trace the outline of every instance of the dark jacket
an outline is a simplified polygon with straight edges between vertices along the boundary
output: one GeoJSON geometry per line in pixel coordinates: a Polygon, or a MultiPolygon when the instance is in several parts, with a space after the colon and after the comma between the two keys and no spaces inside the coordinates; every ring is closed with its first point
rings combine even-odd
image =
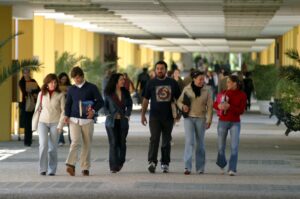
{"type": "Polygon", "coordinates": [[[93,84],[86,81],[83,86],[79,88],[75,85],[73,85],[69,88],[67,92],[67,96],[65,108],[65,114],[67,117],[71,117],[85,119],[87,118],[87,115],[84,115],[80,116],[79,102],[82,101],[82,102],[87,101],[91,101],[93,102],[92,109],[94,109],[97,113],[101,107],[102,107],[104,103],[101,95],[97,87],[93,84]]]}
{"type": "MultiPolygon", "coordinates": [[[[25,108],[26,97],[27,97],[29,93],[26,90],[26,82],[23,76],[19,81],[19,87],[22,93],[22,99],[21,108],[25,108]]],[[[31,94],[36,94],[36,97],[40,91],[40,88],[37,83],[36,80],[32,79],[30,80],[28,81],[31,82],[35,82],[37,85],[37,89],[33,90],[32,90],[31,94]]]]}
{"type": "Polygon", "coordinates": [[[104,111],[106,118],[105,125],[108,127],[114,127],[114,123],[116,114],[119,113],[121,116],[121,120],[125,119],[126,120],[128,121],[128,117],[130,117],[132,110],[132,104],[133,104],[129,91],[128,92],[125,88],[123,89],[122,90],[122,99],[120,103],[116,102],[116,101],[112,95],[107,95],[105,96],[104,111]]]}

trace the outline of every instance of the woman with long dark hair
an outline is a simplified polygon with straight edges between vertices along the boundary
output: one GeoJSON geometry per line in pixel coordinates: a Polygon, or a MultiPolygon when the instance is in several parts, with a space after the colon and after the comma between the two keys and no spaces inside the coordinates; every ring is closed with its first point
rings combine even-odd
{"type": "Polygon", "coordinates": [[[109,161],[110,171],[113,173],[119,172],[123,166],[125,162],[126,156],[126,140],[129,128],[129,118],[131,114],[132,110],[132,100],[130,94],[128,90],[124,88],[124,75],[120,73],[112,74],[109,80],[105,89],[105,103],[104,108],[106,116],[105,124],[109,142],[109,161]]]}
{"type": "MultiPolygon", "coordinates": [[[[68,89],[71,85],[70,79],[68,75],[66,74],[68,73],[63,72],[58,75],[59,84],[59,88],[64,94],[66,98],[67,91],[68,89]]],[[[63,146],[65,143],[64,134],[63,130],[59,137],[59,141],[58,142],[59,146],[63,146]]],[[[71,145],[70,131],[69,124],[68,126],[68,136],[69,142],[71,145]]]]}
{"type": "Polygon", "coordinates": [[[247,98],[244,92],[240,90],[241,88],[241,83],[238,76],[230,75],[227,80],[227,89],[218,94],[216,101],[214,103],[214,107],[217,111],[219,117],[218,128],[218,154],[216,163],[220,168],[223,174],[224,173],[224,169],[227,164],[227,161],[225,155],[226,139],[229,132],[231,141],[230,143],[231,153],[229,162],[228,173],[231,177],[232,176],[236,175],[237,169],[238,153],[240,133],[241,125],[240,120],[240,116],[244,111],[246,106],[246,102],[247,98]]]}
{"type": "Polygon", "coordinates": [[[64,94],[59,89],[57,76],[54,74],[48,74],[45,78],[41,91],[38,96],[38,99],[35,111],[40,111],[40,113],[37,130],[39,135],[39,171],[41,175],[46,175],[47,171],[49,175],[55,175],[57,167],[57,147],[58,133],[62,131],[64,116],[65,98],[64,94]]]}

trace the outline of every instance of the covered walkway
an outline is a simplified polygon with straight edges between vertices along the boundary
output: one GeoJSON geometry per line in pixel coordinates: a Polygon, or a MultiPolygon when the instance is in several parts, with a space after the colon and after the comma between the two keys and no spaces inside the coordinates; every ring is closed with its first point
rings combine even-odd
{"type": "Polygon", "coordinates": [[[221,175],[219,169],[215,164],[216,154],[216,115],[212,127],[206,132],[206,142],[207,162],[204,176],[193,172],[189,177],[183,174],[184,167],[182,158],[184,147],[183,121],[176,125],[173,134],[172,159],[169,174],[163,174],[158,168],[156,174],[150,174],[147,170],[147,155],[149,135],[148,127],[143,127],[140,123],[140,115],[136,112],[131,119],[128,141],[128,152],[126,164],[120,173],[110,174],[108,165],[108,142],[103,123],[97,123],[93,143],[91,176],[83,177],[78,169],[75,178],[67,175],[64,164],[68,150],[68,145],[59,148],[59,163],[57,176],[39,176],[38,171],[38,139],[35,135],[33,146],[29,148],[24,148],[23,143],[17,141],[0,143],[0,152],[0,198],[28,199],[43,198],[65,198],[93,198],[97,199],[104,198],[152,198],[179,198],[280,198],[299,198],[300,190],[300,143],[299,134],[292,132],[288,138],[284,134],[285,129],[283,125],[279,127],[275,126],[276,120],[255,112],[245,113],[242,119],[242,127],[238,169],[238,175],[234,177],[226,175],[221,175]]]}

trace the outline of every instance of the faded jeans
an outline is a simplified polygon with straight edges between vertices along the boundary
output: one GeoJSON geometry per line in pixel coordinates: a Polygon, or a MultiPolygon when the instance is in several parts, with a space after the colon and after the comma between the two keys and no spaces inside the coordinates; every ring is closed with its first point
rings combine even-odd
{"type": "Polygon", "coordinates": [[[240,130],[241,126],[240,122],[236,122],[222,121],[219,120],[218,127],[218,155],[216,164],[221,168],[224,168],[227,164],[226,156],[225,155],[226,141],[228,133],[229,132],[230,132],[231,148],[231,152],[228,171],[232,171],[235,172],[237,171],[238,151],[239,144],[240,130]]]}
{"type": "Polygon", "coordinates": [[[48,174],[55,174],[56,172],[58,159],[57,161],[57,146],[58,134],[57,127],[58,123],[50,123],[50,124],[39,122],[38,124],[39,144],[39,169],[40,173],[43,172],[47,172],[48,170],[48,174]]]}
{"type": "Polygon", "coordinates": [[[184,158],[185,168],[191,171],[192,167],[192,159],[194,147],[195,143],[196,145],[195,155],[196,165],[196,171],[199,172],[204,172],[205,162],[205,145],[204,140],[206,123],[206,119],[204,118],[195,118],[189,117],[184,119],[185,139],[185,145],[184,158]]]}

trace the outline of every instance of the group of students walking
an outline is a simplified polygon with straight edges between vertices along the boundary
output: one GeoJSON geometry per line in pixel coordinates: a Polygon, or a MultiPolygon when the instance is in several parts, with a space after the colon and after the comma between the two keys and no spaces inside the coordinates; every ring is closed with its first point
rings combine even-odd
{"type": "MultiPolygon", "coordinates": [[[[193,81],[188,85],[181,92],[177,82],[173,78],[166,77],[167,65],[164,61],[160,61],[155,64],[155,78],[149,80],[143,92],[143,98],[141,114],[141,123],[146,126],[148,122],[146,115],[147,109],[150,102],[149,126],[150,130],[150,140],[148,154],[148,169],[150,173],[155,173],[158,162],[158,153],[160,140],[162,136],[161,153],[161,168],[164,173],[169,172],[172,134],[175,120],[172,111],[172,103],[176,103],[178,108],[184,117],[185,140],[184,159],[184,174],[189,175],[192,170],[192,159],[195,144],[196,172],[200,174],[205,173],[205,130],[211,126],[214,107],[217,111],[219,117],[218,130],[218,149],[217,164],[223,172],[227,164],[225,153],[226,139],[229,132],[231,139],[231,155],[228,169],[229,175],[235,175],[237,171],[237,164],[240,129],[240,116],[246,108],[246,96],[240,89],[239,79],[235,76],[229,76],[227,83],[227,90],[218,94],[217,99],[213,102],[211,90],[204,82],[204,73],[195,70],[192,75],[193,81]]],[[[71,77],[74,82],[65,93],[61,91],[58,78],[55,74],[50,74],[45,77],[41,90],[36,97],[37,101],[33,115],[39,112],[37,129],[39,136],[39,174],[44,175],[55,175],[57,168],[57,141],[64,125],[69,124],[71,142],[68,156],[66,162],[66,172],[71,176],[76,175],[75,168],[79,151],[81,147],[80,162],[80,168],[83,176],[89,176],[91,164],[91,150],[94,128],[94,116],[102,107],[106,116],[105,126],[108,135],[109,147],[109,166],[111,173],[117,173],[122,169],[126,158],[126,140],[129,129],[129,122],[132,109],[132,100],[129,92],[124,86],[124,75],[120,73],[115,73],[111,75],[105,88],[103,99],[96,86],[84,80],[84,73],[80,67],[74,67],[71,72],[71,77]]]]}

